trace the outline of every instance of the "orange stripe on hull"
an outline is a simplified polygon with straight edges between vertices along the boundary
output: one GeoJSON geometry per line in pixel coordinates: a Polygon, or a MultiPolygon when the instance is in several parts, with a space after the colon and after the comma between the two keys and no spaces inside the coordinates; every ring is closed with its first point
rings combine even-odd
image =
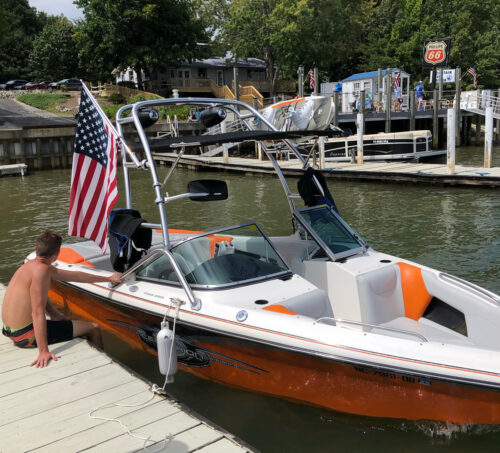
{"type": "MultiPolygon", "coordinates": [[[[202,378],[244,389],[280,397],[333,410],[362,415],[417,420],[425,419],[477,424],[500,424],[500,392],[468,387],[457,384],[423,380],[415,377],[327,360],[234,338],[214,335],[214,343],[205,336],[203,341],[195,344],[205,349],[211,357],[209,366],[187,366],[179,363],[180,368],[202,378]]],[[[82,293],[59,283],[54,283],[49,294],[52,301],[80,317],[97,322],[105,329],[133,346],[151,354],[156,354],[138,335],[117,324],[116,321],[138,325],[147,325],[159,328],[160,318],[115,305],[104,303],[97,298],[82,293]]],[[[178,323],[178,332],[182,338],[184,327],[178,323]]]]}

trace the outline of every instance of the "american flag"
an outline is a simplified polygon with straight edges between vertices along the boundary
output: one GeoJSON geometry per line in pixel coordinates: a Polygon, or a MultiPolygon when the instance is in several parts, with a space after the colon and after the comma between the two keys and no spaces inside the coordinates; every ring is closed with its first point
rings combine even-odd
{"type": "Polygon", "coordinates": [[[399,87],[401,82],[400,76],[400,72],[396,73],[394,80],[394,89],[396,92],[399,87]]]}
{"type": "Polygon", "coordinates": [[[315,85],[314,73],[313,69],[310,69],[308,73],[308,74],[310,81],[310,89],[314,89],[315,85]]]}
{"type": "Polygon", "coordinates": [[[111,123],[102,112],[95,100],[83,83],[76,131],[72,171],[69,213],[69,235],[90,239],[97,243],[104,254],[107,246],[107,219],[112,208],[118,198],[118,194],[116,181],[117,167],[116,131],[111,123]]]}
{"type": "Polygon", "coordinates": [[[469,68],[466,72],[473,76],[473,80],[474,88],[477,88],[477,76],[476,65],[473,65],[475,66],[469,68]]]}

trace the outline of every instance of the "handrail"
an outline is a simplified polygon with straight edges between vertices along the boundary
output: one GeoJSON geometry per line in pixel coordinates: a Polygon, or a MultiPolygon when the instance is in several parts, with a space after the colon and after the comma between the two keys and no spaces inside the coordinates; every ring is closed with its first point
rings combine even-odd
{"type": "Polygon", "coordinates": [[[494,294],[480,287],[458,277],[445,273],[439,273],[439,278],[444,281],[455,286],[468,291],[477,295],[491,305],[495,307],[500,307],[500,299],[494,294]]]}
{"type": "Polygon", "coordinates": [[[424,336],[417,333],[406,330],[389,327],[376,325],[367,323],[331,317],[322,317],[315,320],[315,322],[320,323],[325,320],[330,320],[336,323],[338,322],[343,323],[350,324],[367,327],[375,328],[383,330],[395,332],[404,334],[414,336],[425,342],[429,342],[424,336]]]}

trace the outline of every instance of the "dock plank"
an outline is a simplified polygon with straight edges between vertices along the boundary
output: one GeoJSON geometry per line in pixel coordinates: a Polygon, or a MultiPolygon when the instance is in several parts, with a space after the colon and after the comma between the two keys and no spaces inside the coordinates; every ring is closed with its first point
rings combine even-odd
{"type": "MultiPolygon", "coordinates": [[[[10,340],[0,335],[1,341],[0,346],[0,452],[18,453],[31,451],[42,452],[112,451],[119,452],[141,451],[144,441],[130,436],[120,424],[114,421],[91,418],[88,413],[97,409],[94,416],[121,420],[124,425],[137,432],[152,436],[153,443],[160,446],[165,434],[172,434],[174,438],[165,451],[192,451],[220,444],[222,453],[254,451],[250,448],[239,444],[233,437],[187,410],[183,405],[163,396],[152,394],[148,383],[116,362],[102,351],[90,346],[85,340],[77,339],[55,345],[51,349],[59,359],[43,369],[28,366],[38,356],[38,350],[17,348],[10,340]],[[119,403],[108,407],[101,407],[109,403],[119,403]]],[[[0,284],[0,308],[6,288],[0,284]]]]}
{"type": "MultiPolygon", "coordinates": [[[[235,444],[226,438],[222,438],[222,439],[201,448],[196,453],[230,453],[235,451],[235,444]]],[[[240,452],[245,452],[247,449],[241,448],[240,452]]]]}

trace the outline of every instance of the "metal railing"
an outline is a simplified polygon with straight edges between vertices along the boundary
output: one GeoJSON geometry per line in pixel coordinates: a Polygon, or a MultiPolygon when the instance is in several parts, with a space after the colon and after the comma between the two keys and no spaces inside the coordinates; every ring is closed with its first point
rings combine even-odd
{"type": "Polygon", "coordinates": [[[418,338],[424,342],[428,342],[428,340],[422,335],[411,331],[389,327],[376,325],[367,323],[331,317],[322,317],[315,320],[316,323],[322,323],[325,321],[334,321],[336,326],[336,323],[342,323],[355,325],[357,326],[368,327],[382,330],[399,333],[407,335],[414,336],[418,338]]]}

